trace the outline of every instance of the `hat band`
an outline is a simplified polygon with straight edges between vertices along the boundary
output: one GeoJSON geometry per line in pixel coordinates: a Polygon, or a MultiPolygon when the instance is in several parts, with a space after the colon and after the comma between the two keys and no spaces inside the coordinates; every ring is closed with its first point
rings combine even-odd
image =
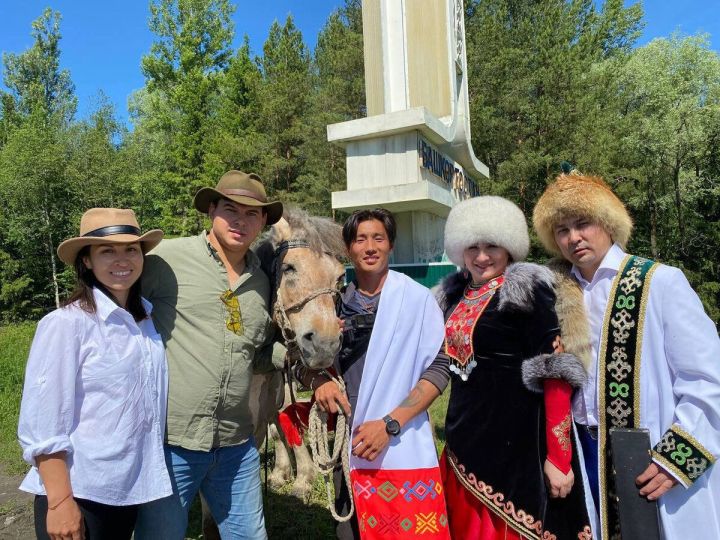
{"type": "Polygon", "coordinates": [[[108,226],[96,229],[82,235],[82,237],[103,237],[120,234],[132,234],[140,237],[141,233],[139,228],[129,225],[115,225],[111,226],[108,226]]]}
{"type": "Polygon", "coordinates": [[[254,192],[249,190],[239,189],[223,189],[218,190],[225,195],[243,196],[251,198],[263,203],[266,203],[267,201],[266,197],[261,196],[254,192]]]}

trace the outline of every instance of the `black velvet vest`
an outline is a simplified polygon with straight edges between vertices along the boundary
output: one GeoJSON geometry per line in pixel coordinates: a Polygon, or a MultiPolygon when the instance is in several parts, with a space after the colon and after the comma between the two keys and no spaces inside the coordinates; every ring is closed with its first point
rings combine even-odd
{"type": "MultiPolygon", "coordinates": [[[[477,365],[465,382],[453,373],[446,423],[447,452],[454,457],[456,474],[463,485],[487,506],[506,521],[513,529],[532,538],[538,537],[538,529],[552,533],[559,539],[576,538],[588,522],[580,471],[573,441],[573,466],[576,482],[569,499],[549,499],[544,481],[543,467],[546,456],[544,403],[542,394],[532,392],[523,385],[521,370],[523,360],[542,354],[553,352],[553,341],[559,334],[559,326],[554,309],[555,293],[545,284],[535,282],[531,296],[533,305],[519,309],[512,305],[499,309],[502,290],[494,296],[476,324],[472,338],[477,365]]],[[[448,293],[445,319],[449,317],[461,296],[462,290],[448,293]]]]}

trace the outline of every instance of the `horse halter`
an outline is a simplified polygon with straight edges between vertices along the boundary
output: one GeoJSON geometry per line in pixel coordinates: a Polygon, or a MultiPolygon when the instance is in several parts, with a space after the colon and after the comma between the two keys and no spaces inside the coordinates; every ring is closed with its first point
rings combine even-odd
{"type": "Polygon", "coordinates": [[[288,314],[298,311],[311,301],[320,296],[327,294],[331,295],[336,302],[339,292],[336,288],[323,288],[313,291],[298,301],[285,307],[280,290],[280,284],[282,277],[282,263],[286,252],[295,248],[310,248],[310,244],[303,240],[282,241],[274,251],[274,286],[276,298],[273,309],[274,318],[279,327],[287,349],[288,358],[291,364],[300,359],[305,366],[309,367],[298,344],[296,334],[289,319],[288,314]]]}

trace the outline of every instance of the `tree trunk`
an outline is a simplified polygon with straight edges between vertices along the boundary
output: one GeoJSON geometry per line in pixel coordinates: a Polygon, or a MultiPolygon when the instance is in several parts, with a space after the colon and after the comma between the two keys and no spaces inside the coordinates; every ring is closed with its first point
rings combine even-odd
{"type": "Polygon", "coordinates": [[[675,196],[675,201],[678,223],[678,229],[680,237],[680,250],[683,255],[685,255],[685,237],[686,235],[684,217],[682,209],[682,202],[680,190],[679,176],[680,172],[680,163],[678,158],[673,169],[673,181],[675,196]]]}
{"type": "Polygon", "coordinates": [[[657,208],[654,190],[651,183],[648,183],[648,202],[650,213],[650,243],[651,255],[653,259],[658,259],[657,240],[657,208]]]}
{"type": "Polygon", "coordinates": [[[47,205],[47,197],[43,209],[43,216],[47,233],[46,244],[50,258],[52,273],[52,277],[54,292],[56,308],[60,309],[59,288],[58,277],[54,243],[52,235],[52,230],[49,217],[49,213],[47,205]]]}

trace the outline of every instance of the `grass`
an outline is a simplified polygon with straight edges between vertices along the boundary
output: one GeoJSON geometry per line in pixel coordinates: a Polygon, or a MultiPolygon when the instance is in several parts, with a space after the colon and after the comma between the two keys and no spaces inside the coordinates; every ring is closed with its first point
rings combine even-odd
{"type": "Polygon", "coordinates": [[[4,326],[0,327],[0,468],[11,474],[19,474],[27,470],[27,464],[22,460],[20,448],[17,441],[17,427],[25,366],[35,328],[35,323],[21,323],[23,324],[4,326]]]}
{"type": "MultiPolygon", "coordinates": [[[[35,328],[35,322],[0,327],[0,469],[11,474],[20,474],[28,469],[21,457],[20,447],[17,442],[17,426],[25,365],[35,328]]],[[[310,499],[307,504],[290,494],[291,484],[278,491],[269,488],[264,499],[267,531],[270,539],[316,540],[335,537],[334,524],[326,507],[326,496],[323,480],[319,476],[314,483],[310,499]]],[[[449,388],[434,402],[429,411],[435,434],[435,443],[440,453],[445,441],[444,424],[449,394],[449,388]]],[[[191,510],[187,537],[193,540],[202,539],[200,500],[196,500],[191,510]]],[[[271,443],[268,449],[268,467],[274,460],[274,449],[271,443]]],[[[266,459],[262,448],[262,460],[266,459]]]]}

